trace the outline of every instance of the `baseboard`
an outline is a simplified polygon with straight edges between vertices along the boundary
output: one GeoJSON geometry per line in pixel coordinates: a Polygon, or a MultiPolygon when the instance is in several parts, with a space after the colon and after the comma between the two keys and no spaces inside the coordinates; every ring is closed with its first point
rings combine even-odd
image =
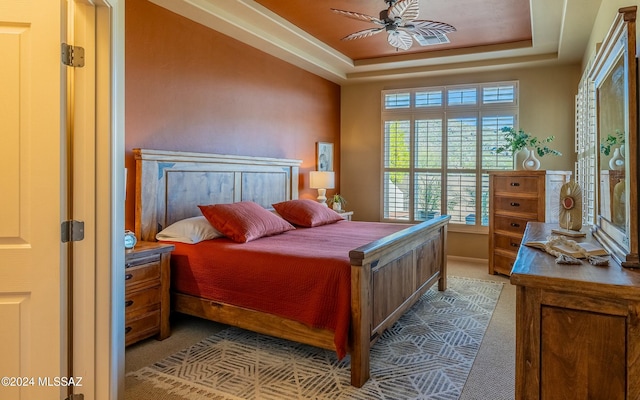
{"type": "Polygon", "coordinates": [[[465,262],[484,263],[488,263],[488,259],[477,258],[469,257],[458,256],[448,255],[446,260],[458,261],[465,262]]]}

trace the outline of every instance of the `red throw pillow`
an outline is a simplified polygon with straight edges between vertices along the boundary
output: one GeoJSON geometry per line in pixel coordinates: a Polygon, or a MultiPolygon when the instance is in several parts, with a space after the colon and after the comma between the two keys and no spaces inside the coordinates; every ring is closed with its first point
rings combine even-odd
{"type": "Polygon", "coordinates": [[[300,199],[298,200],[292,200],[273,204],[273,206],[280,216],[292,224],[304,227],[313,227],[337,222],[343,220],[340,215],[325,205],[309,199],[300,199]]]}
{"type": "Polygon", "coordinates": [[[245,201],[231,204],[199,205],[201,212],[213,227],[232,240],[236,242],[243,243],[263,237],[282,233],[295,228],[284,219],[280,218],[256,203],[245,201]]]}

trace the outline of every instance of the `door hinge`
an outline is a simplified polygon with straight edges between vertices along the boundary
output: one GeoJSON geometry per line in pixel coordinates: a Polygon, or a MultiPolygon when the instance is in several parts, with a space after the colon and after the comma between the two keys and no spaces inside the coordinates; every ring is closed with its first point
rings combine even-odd
{"type": "Polygon", "coordinates": [[[84,395],[82,394],[71,394],[71,395],[65,398],[64,400],[84,400],[84,395]]]}
{"type": "Polygon", "coordinates": [[[84,59],[85,57],[84,52],[84,48],[79,46],[74,46],[63,43],[61,45],[61,59],[63,64],[68,66],[77,67],[83,67],[85,63],[84,59]]]}
{"type": "Polygon", "coordinates": [[[63,243],[74,241],[82,241],[84,238],[84,222],[82,221],[69,220],[62,222],[61,227],[61,239],[63,243]]]}

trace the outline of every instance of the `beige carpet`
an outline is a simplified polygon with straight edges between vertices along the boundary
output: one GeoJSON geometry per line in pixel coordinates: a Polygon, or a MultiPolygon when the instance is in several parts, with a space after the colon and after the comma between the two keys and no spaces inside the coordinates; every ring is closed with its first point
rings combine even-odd
{"type": "MultiPolygon", "coordinates": [[[[506,277],[487,275],[486,262],[480,262],[452,259],[449,263],[449,275],[463,276],[481,279],[505,282],[504,288],[467,381],[462,392],[461,399],[513,399],[514,385],[514,331],[515,291],[506,277]]],[[[195,318],[183,316],[172,321],[172,336],[161,342],[150,339],[129,347],[126,354],[126,372],[134,371],[160,360],[213,334],[224,328],[224,326],[195,318]]],[[[150,384],[127,376],[125,383],[126,389],[125,398],[140,400],[152,399],[157,400],[184,400],[181,396],[171,395],[155,388],[150,384]]]]}

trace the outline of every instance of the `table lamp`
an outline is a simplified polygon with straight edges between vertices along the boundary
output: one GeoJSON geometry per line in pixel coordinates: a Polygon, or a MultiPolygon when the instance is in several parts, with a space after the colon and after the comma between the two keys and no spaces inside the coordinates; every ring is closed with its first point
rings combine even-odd
{"type": "Polygon", "coordinates": [[[326,189],[333,189],[335,186],[335,176],[333,171],[310,171],[310,188],[318,190],[318,194],[317,201],[327,206],[326,199],[326,189]]]}

